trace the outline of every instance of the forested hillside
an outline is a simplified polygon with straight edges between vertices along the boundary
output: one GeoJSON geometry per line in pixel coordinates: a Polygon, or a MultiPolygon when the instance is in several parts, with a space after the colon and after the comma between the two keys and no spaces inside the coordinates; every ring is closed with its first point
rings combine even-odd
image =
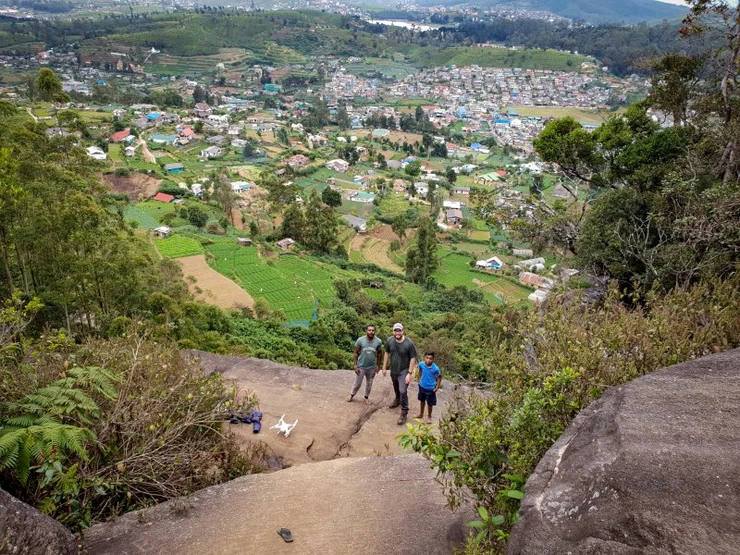
{"type": "MultiPolygon", "coordinates": [[[[250,54],[249,63],[271,63],[304,62],[306,57],[324,55],[351,56],[360,52],[367,56],[390,56],[395,52],[403,53],[414,64],[427,67],[437,64],[464,64],[465,60],[454,58],[458,53],[453,47],[489,42],[536,49],[554,49],[594,56],[618,75],[648,71],[642,59],[681,49],[693,48],[679,40],[678,24],[664,22],[654,26],[600,25],[596,26],[553,23],[542,20],[512,20],[505,18],[492,18],[482,21],[465,19],[456,26],[418,33],[403,28],[369,24],[355,17],[299,11],[248,13],[213,10],[206,13],[141,14],[134,17],[106,16],[100,19],[75,19],[0,23],[0,52],[33,52],[56,46],[78,44],[80,54],[101,49],[139,49],[142,59],[148,49],[154,48],[178,56],[216,55],[220,48],[243,48],[250,54]]],[[[486,63],[485,57],[488,51],[482,51],[470,62],[489,66],[499,62],[486,63]]],[[[571,67],[579,67],[581,59],[573,57],[571,67]]],[[[527,63],[520,59],[511,63],[527,63]]]]}
{"type": "MultiPolygon", "coordinates": [[[[389,220],[400,239],[416,227],[405,246],[405,273],[349,258],[337,240],[336,200],[315,190],[298,205],[298,190],[285,185],[277,171],[297,181],[306,176],[269,161],[254,177],[271,201],[291,202],[269,240],[254,220],[249,250],[219,231],[235,224],[226,215],[236,200],[216,159],[209,177],[217,186],[212,197],[200,198],[171,181],[163,190],[190,198],[179,209],[168,203],[164,222],[153,218],[124,193],[112,194],[99,179],[104,166],[88,157],[80,144],[86,127],[72,110],[54,111],[55,122],[71,133],[52,136],[31,109],[0,101],[0,447],[0,486],[76,530],[102,519],[263,468],[264,452],[240,452],[233,437],[222,434],[221,424],[234,410],[255,404],[255,399],[184,360],[179,350],[193,348],[329,370],[351,367],[353,342],[371,322],[383,336],[400,320],[421,351],[432,349],[448,380],[485,389],[485,395],[459,393],[435,433],[423,425],[412,426],[402,443],[427,456],[445,484],[452,504],[469,501],[481,515],[465,553],[501,553],[518,511],[524,481],[545,452],[583,407],[611,387],[671,364],[740,345],[740,123],[737,81],[740,46],[740,18],[724,4],[698,1],[682,32],[702,38],[705,24],[719,30],[726,42],[696,55],[688,49],[652,62],[650,97],[588,131],[571,116],[550,121],[533,144],[539,157],[557,171],[564,191],[578,202],[547,201],[538,186],[525,187],[526,205],[501,202],[499,187],[467,191],[475,217],[545,252],[557,252],[573,277],[554,287],[545,305],[489,304],[482,288],[446,287],[437,279],[438,229],[421,202],[411,215],[406,206],[389,220]],[[320,276],[323,303],[313,319],[291,327],[284,311],[256,301],[254,307],[228,311],[193,300],[179,266],[157,253],[206,253],[212,265],[239,280],[237,258],[263,270],[264,281],[288,279],[292,296],[320,276]],[[305,250],[282,257],[293,264],[279,272],[274,243],[288,231],[305,243],[305,250]],[[199,231],[162,239],[158,251],[150,230],[177,219],[199,231]],[[149,229],[132,224],[150,219],[149,229]],[[209,232],[208,220],[220,222],[209,232]]],[[[264,62],[280,44],[280,56],[406,51],[423,65],[425,48],[438,48],[443,35],[387,31],[336,15],[274,12],[249,15],[185,13],[81,22],[24,22],[3,29],[6,48],[79,42],[80,49],[113,44],[203,54],[227,45],[242,47],[264,62]]],[[[466,24],[443,38],[450,46],[519,36],[511,25],[466,24]]],[[[610,35],[660,51],[672,43],[649,29],[608,27],[595,43],[606,49],[610,35]]],[[[43,67],[31,88],[48,106],[68,100],[52,70],[43,67]]],[[[575,48],[600,31],[533,24],[542,42],[571,38],[575,48]]],[[[239,164],[259,149],[290,143],[286,126],[251,136],[239,164]]],[[[301,121],[317,132],[329,126],[329,107],[315,100],[301,121]]],[[[431,125],[420,105],[398,118],[417,127],[431,125]]],[[[421,162],[415,160],[408,175],[420,173],[421,162]]],[[[482,243],[494,242],[484,225],[482,243]]],[[[386,202],[377,218],[390,218],[386,202]]],[[[278,146],[277,152],[296,157],[294,151],[278,146]]]]}

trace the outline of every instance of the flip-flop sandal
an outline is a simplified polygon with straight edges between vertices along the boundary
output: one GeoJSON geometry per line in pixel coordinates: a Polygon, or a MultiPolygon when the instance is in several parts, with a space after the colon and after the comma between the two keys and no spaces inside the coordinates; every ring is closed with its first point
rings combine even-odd
{"type": "Polygon", "coordinates": [[[292,534],[290,530],[286,528],[280,528],[276,530],[278,531],[277,532],[286,543],[288,543],[293,542],[293,538],[292,534]]]}

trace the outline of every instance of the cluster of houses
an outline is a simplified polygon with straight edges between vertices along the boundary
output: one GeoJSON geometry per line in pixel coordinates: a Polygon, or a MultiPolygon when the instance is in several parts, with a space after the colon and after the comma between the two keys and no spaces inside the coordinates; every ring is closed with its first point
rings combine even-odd
{"type": "Polygon", "coordinates": [[[605,108],[609,97],[617,91],[621,94],[646,92],[648,85],[645,80],[637,77],[620,79],[584,72],[569,72],[512,68],[484,68],[473,65],[465,67],[439,67],[426,69],[389,85],[387,89],[390,95],[400,97],[412,97],[444,100],[447,107],[434,112],[432,117],[444,117],[453,114],[459,117],[473,118],[498,113],[499,107],[510,105],[537,106],[569,106],[581,108],[605,108]]]}

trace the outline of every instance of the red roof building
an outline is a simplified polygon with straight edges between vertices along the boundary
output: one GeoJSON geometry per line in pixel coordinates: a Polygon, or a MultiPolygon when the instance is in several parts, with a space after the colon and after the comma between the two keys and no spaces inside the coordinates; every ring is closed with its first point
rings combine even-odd
{"type": "Polygon", "coordinates": [[[124,129],[124,130],[114,133],[109,138],[110,142],[115,143],[119,143],[125,141],[131,134],[130,129],[124,129]]]}
{"type": "Polygon", "coordinates": [[[153,197],[153,201],[154,200],[165,203],[169,203],[173,201],[175,197],[172,195],[160,192],[153,197]]]}

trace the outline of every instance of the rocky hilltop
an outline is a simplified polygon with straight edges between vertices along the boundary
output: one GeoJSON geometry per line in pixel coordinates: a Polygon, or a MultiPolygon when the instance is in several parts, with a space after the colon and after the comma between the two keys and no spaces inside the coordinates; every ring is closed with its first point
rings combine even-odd
{"type": "MultiPolygon", "coordinates": [[[[393,394],[389,378],[377,377],[369,404],[345,402],[354,376],[350,370],[329,371],[290,367],[263,360],[221,356],[191,350],[187,355],[200,358],[206,372],[218,372],[257,394],[263,418],[262,432],[255,436],[250,425],[229,425],[245,442],[261,441],[267,444],[271,466],[282,470],[244,477],[194,493],[186,502],[178,500],[126,515],[115,522],[93,527],[86,536],[87,551],[94,555],[171,553],[224,555],[249,553],[338,554],[448,554],[462,544],[471,513],[451,513],[427,461],[415,454],[402,454],[395,437],[406,428],[396,425],[397,411],[388,409],[393,394]],[[270,428],[284,413],[286,422],[299,421],[287,439],[270,428]],[[275,531],[282,526],[291,530],[295,542],[286,545],[275,531]]],[[[447,392],[441,394],[437,413],[442,412],[447,392]]],[[[412,411],[419,403],[412,400],[412,411]]]]}

